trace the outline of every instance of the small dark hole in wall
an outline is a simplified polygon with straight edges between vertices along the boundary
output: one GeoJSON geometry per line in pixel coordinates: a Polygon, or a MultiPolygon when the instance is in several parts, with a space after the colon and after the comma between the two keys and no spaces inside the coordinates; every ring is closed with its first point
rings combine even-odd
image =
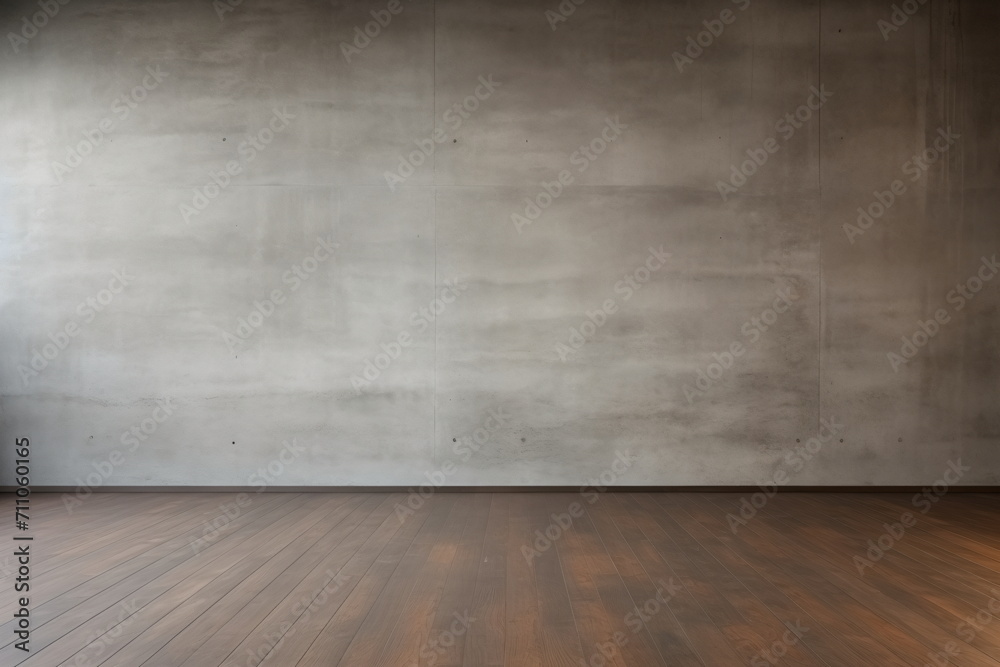
{"type": "Polygon", "coordinates": [[[840,439],[840,442],[843,443],[844,441],[844,439],[840,439]]]}
{"type": "Polygon", "coordinates": [[[457,442],[457,438],[453,438],[453,442],[457,442]]]}

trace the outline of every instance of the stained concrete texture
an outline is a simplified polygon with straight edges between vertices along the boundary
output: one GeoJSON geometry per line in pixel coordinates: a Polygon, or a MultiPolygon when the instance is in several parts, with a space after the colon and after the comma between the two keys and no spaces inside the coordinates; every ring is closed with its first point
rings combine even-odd
{"type": "Polygon", "coordinates": [[[0,382],[1,439],[31,438],[33,484],[91,488],[121,485],[396,485],[759,484],[928,484],[961,460],[963,485],[1000,483],[999,280],[991,263],[1000,249],[1000,41],[1000,6],[991,0],[894,3],[871,0],[580,1],[273,0],[21,1],[3,3],[0,72],[0,382]]]}

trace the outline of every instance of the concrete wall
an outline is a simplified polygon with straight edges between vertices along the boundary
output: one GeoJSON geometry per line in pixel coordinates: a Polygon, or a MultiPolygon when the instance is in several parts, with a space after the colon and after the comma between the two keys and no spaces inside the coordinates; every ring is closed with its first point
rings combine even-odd
{"type": "Polygon", "coordinates": [[[993,0],[909,1],[913,15],[895,14],[889,0],[536,1],[103,0],[49,0],[51,19],[37,15],[36,1],[4,2],[0,97],[0,379],[3,442],[31,438],[35,485],[406,485],[433,479],[455,485],[578,484],[601,474],[618,484],[755,484],[784,473],[792,484],[921,484],[935,481],[960,458],[963,484],[1000,483],[1000,279],[988,280],[978,293],[948,295],[1000,251],[1000,40],[1000,6],[993,0]],[[859,206],[880,213],[875,190],[892,192],[893,202],[883,216],[855,229],[859,206]],[[900,349],[936,312],[942,322],[919,350],[900,349]]]}

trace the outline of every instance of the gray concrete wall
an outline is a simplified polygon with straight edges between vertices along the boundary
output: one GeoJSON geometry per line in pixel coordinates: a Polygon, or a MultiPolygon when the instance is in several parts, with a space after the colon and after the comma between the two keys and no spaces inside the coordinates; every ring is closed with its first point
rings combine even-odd
{"type": "Polygon", "coordinates": [[[784,479],[793,484],[921,484],[935,481],[960,459],[963,485],[1000,483],[1000,400],[997,393],[1000,278],[958,293],[1000,249],[1000,56],[1000,6],[992,0],[909,1],[897,14],[888,0],[536,1],[100,0],[4,2],[0,97],[0,383],[3,443],[30,437],[36,485],[406,485],[426,482],[462,485],[580,484],[603,474],[618,484],[755,484],[784,479]],[[902,343],[938,314],[925,345],[901,352],[902,343]],[[859,206],[877,213],[893,197],[883,216],[856,228],[859,206]]]}

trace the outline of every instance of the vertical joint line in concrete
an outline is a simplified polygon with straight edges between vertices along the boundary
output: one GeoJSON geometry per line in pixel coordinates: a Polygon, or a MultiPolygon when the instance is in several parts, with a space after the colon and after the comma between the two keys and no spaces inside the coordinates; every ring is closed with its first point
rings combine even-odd
{"type": "MultiPolygon", "coordinates": [[[[437,430],[437,403],[438,399],[437,378],[437,366],[438,362],[437,347],[437,331],[438,317],[435,317],[433,322],[432,387],[432,408],[433,412],[432,427],[432,462],[436,466],[438,461],[437,452],[438,435],[437,430]]],[[[432,225],[433,247],[433,291],[432,298],[436,298],[437,282],[437,249],[436,208],[437,196],[436,157],[437,151],[433,151],[431,155],[432,171],[432,225]]],[[[435,131],[436,117],[436,31],[437,27],[436,16],[436,0],[432,0],[432,122],[431,131],[435,131]]]]}
{"type": "MultiPolygon", "coordinates": [[[[436,129],[436,30],[437,26],[436,19],[436,0],[432,0],[432,56],[431,60],[432,68],[432,117],[431,132],[433,133],[436,129]]],[[[430,155],[432,170],[432,185],[437,185],[436,174],[436,157],[437,151],[433,150],[430,155]]]]}
{"type": "MultiPolygon", "coordinates": [[[[817,112],[818,150],[818,186],[820,198],[822,200],[822,142],[823,138],[822,131],[822,105],[821,105],[817,112]]],[[[818,81],[820,90],[822,90],[822,0],[818,0],[818,43],[817,48],[818,50],[817,57],[818,81]]]]}
{"type": "MultiPolygon", "coordinates": [[[[436,452],[438,439],[436,422],[438,394],[437,387],[437,365],[438,361],[437,348],[437,326],[439,317],[435,316],[433,323],[433,349],[432,362],[433,366],[432,375],[433,380],[432,397],[433,414],[432,441],[432,462],[436,465],[438,461],[436,452]]],[[[437,245],[436,212],[437,188],[432,185],[432,226],[433,248],[433,290],[432,299],[436,298],[437,280],[437,245]]]]}
{"type": "MultiPolygon", "coordinates": [[[[822,105],[820,105],[817,118],[818,144],[817,158],[818,162],[818,195],[820,215],[820,226],[818,238],[818,283],[817,287],[818,297],[818,342],[817,357],[818,361],[817,414],[817,430],[819,427],[823,412],[822,398],[823,394],[822,384],[823,352],[824,329],[825,325],[823,306],[823,236],[825,229],[822,216],[823,207],[822,202],[823,195],[822,184],[822,144],[823,140],[822,127],[822,105]]],[[[822,90],[822,0],[818,0],[818,15],[817,76],[820,90],[822,90]]]]}

